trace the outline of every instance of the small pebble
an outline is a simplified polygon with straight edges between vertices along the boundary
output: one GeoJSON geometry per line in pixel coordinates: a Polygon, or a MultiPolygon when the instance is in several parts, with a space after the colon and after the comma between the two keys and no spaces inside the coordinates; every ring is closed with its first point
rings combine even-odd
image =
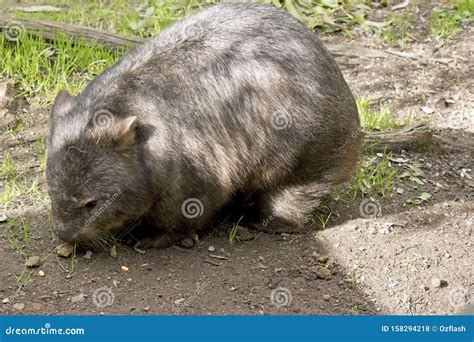
{"type": "Polygon", "coordinates": [[[329,256],[325,255],[321,256],[318,259],[319,262],[323,263],[327,263],[329,259],[329,256]]]}
{"type": "Polygon", "coordinates": [[[27,257],[26,263],[26,267],[32,268],[33,267],[39,267],[41,264],[41,260],[39,256],[32,256],[28,258],[27,257]]]}
{"type": "Polygon", "coordinates": [[[72,303],[80,303],[85,301],[85,298],[83,293],[81,293],[77,295],[72,297],[71,300],[72,303]]]}
{"type": "Polygon", "coordinates": [[[331,271],[327,268],[322,266],[315,266],[317,267],[313,267],[312,270],[316,276],[317,278],[324,279],[330,279],[332,275],[331,271]]]}
{"type": "Polygon", "coordinates": [[[8,218],[7,217],[7,216],[3,214],[3,215],[0,216],[0,223],[6,222],[8,218]]]}
{"type": "Polygon", "coordinates": [[[66,279],[70,279],[74,276],[71,274],[67,274],[66,277],[66,279]]]}
{"type": "Polygon", "coordinates": [[[215,247],[213,246],[209,246],[208,249],[209,252],[215,252],[215,247]]]}
{"type": "Polygon", "coordinates": [[[21,303],[16,303],[13,305],[13,309],[19,311],[23,310],[25,308],[25,304],[21,303]]]}
{"type": "Polygon", "coordinates": [[[236,236],[239,240],[240,241],[249,241],[255,239],[255,235],[252,233],[246,228],[238,225],[236,228],[236,236]]]}
{"type": "Polygon", "coordinates": [[[116,247],[115,245],[111,247],[110,250],[110,255],[115,258],[117,257],[117,252],[116,247]]]}
{"type": "Polygon", "coordinates": [[[41,277],[45,277],[45,272],[41,270],[38,272],[39,277],[40,276],[41,277]]]}
{"type": "Polygon", "coordinates": [[[8,298],[4,298],[2,301],[3,304],[7,304],[10,303],[10,299],[7,297],[8,298]]]}
{"type": "Polygon", "coordinates": [[[73,252],[75,248],[75,245],[71,243],[65,243],[56,247],[55,250],[56,254],[61,257],[68,258],[73,252]]]}
{"type": "Polygon", "coordinates": [[[323,299],[327,301],[331,300],[330,299],[330,295],[325,294],[324,296],[323,294],[323,299]]]}
{"type": "Polygon", "coordinates": [[[86,252],[84,256],[84,258],[90,260],[92,258],[93,252],[89,250],[87,251],[86,252]]]}
{"type": "Polygon", "coordinates": [[[188,237],[189,238],[185,238],[180,242],[181,246],[188,249],[193,247],[194,245],[194,243],[193,239],[188,237]]]}
{"type": "Polygon", "coordinates": [[[444,287],[448,285],[447,281],[446,281],[435,277],[431,279],[431,286],[435,288],[439,288],[444,287]]]}
{"type": "Polygon", "coordinates": [[[121,270],[124,272],[128,272],[129,270],[130,269],[126,266],[121,266],[121,270]]]}

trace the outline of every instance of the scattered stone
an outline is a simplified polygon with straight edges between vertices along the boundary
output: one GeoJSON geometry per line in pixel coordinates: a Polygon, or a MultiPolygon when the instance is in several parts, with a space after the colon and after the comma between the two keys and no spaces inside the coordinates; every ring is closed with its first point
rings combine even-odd
{"type": "Polygon", "coordinates": [[[429,287],[425,285],[420,285],[420,289],[424,291],[428,291],[429,289],[429,287]]]}
{"type": "Polygon", "coordinates": [[[208,249],[209,252],[215,252],[215,247],[213,246],[209,246],[208,249]]]}
{"type": "Polygon", "coordinates": [[[329,301],[331,297],[330,296],[330,295],[325,294],[324,296],[323,294],[323,298],[325,301],[329,301]]]}
{"type": "Polygon", "coordinates": [[[324,279],[330,279],[332,275],[331,271],[327,268],[322,266],[314,266],[316,267],[312,267],[312,271],[313,271],[317,278],[324,279]]]}
{"type": "Polygon", "coordinates": [[[247,228],[237,225],[236,228],[236,237],[237,237],[239,241],[249,241],[254,239],[255,237],[255,235],[250,232],[247,228]]]}
{"type": "Polygon", "coordinates": [[[63,243],[55,248],[55,251],[57,255],[61,257],[68,258],[73,252],[75,248],[75,245],[71,243],[63,243]]]}
{"type": "Polygon", "coordinates": [[[7,304],[10,303],[10,299],[7,297],[8,298],[4,298],[2,301],[3,304],[7,304]]]}
{"type": "Polygon", "coordinates": [[[174,301],[175,306],[176,305],[179,305],[185,301],[187,299],[183,298],[180,298],[174,301]]]}
{"type": "Polygon", "coordinates": [[[187,238],[182,239],[180,243],[182,247],[189,249],[193,247],[194,246],[194,242],[192,238],[187,237],[187,238]]]}
{"type": "Polygon", "coordinates": [[[6,215],[2,214],[1,216],[0,214],[0,223],[6,222],[8,218],[6,215]]]}
{"type": "Polygon", "coordinates": [[[84,256],[84,258],[90,260],[92,258],[93,252],[89,250],[87,251],[86,252],[84,256]]]}
{"type": "Polygon", "coordinates": [[[72,303],[80,303],[85,301],[85,298],[83,293],[81,293],[77,295],[72,297],[71,300],[72,303]]]}
{"type": "Polygon", "coordinates": [[[32,268],[35,267],[39,267],[41,264],[41,260],[39,256],[32,256],[28,258],[27,257],[26,264],[25,262],[26,267],[32,268]]]}
{"type": "Polygon", "coordinates": [[[327,255],[323,255],[319,257],[318,260],[319,262],[323,263],[327,263],[329,260],[329,256],[327,255]]]}
{"type": "Polygon", "coordinates": [[[440,279],[436,277],[435,277],[431,279],[431,286],[435,288],[439,288],[446,287],[448,284],[449,283],[445,280],[440,279]]]}
{"type": "Polygon", "coordinates": [[[150,307],[148,306],[144,308],[144,311],[148,312],[150,309],[150,307]]]}
{"type": "Polygon", "coordinates": [[[38,272],[39,277],[40,276],[41,277],[45,277],[45,272],[41,270],[38,272]]]}
{"type": "Polygon", "coordinates": [[[425,106],[423,108],[422,106],[422,111],[426,113],[426,114],[430,114],[434,113],[435,109],[434,111],[434,108],[429,107],[425,106]]]}
{"type": "Polygon", "coordinates": [[[114,244],[110,249],[110,255],[114,258],[118,257],[117,256],[117,252],[116,247],[114,244]]]}
{"type": "Polygon", "coordinates": [[[397,187],[396,192],[399,194],[403,194],[404,193],[404,189],[399,187],[397,187]]]}
{"type": "Polygon", "coordinates": [[[44,309],[44,307],[39,303],[33,303],[29,306],[31,307],[31,311],[39,311],[44,309]]]}
{"type": "Polygon", "coordinates": [[[66,277],[66,279],[70,279],[74,277],[73,276],[72,274],[67,274],[66,277]]]}
{"type": "Polygon", "coordinates": [[[124,272],[129,272],[129,268],[126,266],[121,266],[121,270],[124,272]]]}
{"type": "Polygon", "coordinates": [[[21,303],[16,303],[13,305],[13,309],[19,311],[20,311],[24,310],[25,306],[25,304],[21,303]]]}

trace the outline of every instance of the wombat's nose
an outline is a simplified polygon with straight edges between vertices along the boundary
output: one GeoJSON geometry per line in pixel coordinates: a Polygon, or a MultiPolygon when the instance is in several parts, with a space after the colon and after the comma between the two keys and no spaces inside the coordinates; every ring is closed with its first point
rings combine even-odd
{"type": "Polygon", "coordinates": [[[60,239],[66,242],[73,242],[74,238],[75,238],[76,234],[75,234],[69,230],[59,228],[55,230],[60,239]]]}

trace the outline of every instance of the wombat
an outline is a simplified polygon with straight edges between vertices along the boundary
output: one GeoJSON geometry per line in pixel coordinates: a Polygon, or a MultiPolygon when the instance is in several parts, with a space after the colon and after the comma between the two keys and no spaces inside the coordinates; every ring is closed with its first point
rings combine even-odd
{"type": "Polygon", "coordinates": [[[72,97],[65,89],[59,92],[52,107],[47,144],[47,181],[52,203],[53,222],[62,240],[83,243],[100,242],[108,233],[116,234],[137,221],[146,222],[146,228],[170,236],[189,236],[211,222],[219,210],[236,198],[251,199],[252,204],[244,214],[248,227],[269,232],[296,232],[301,230],[314,207],[338,184],[349,179],[359,156],[361,137],[357,107],[352,94],[334,60],[313,32],[288,13],[265,4],[245,3],[227,3],[202,10],[167,28],[158,36],[137,47],[87,85],[81,94],[72,97]]]}

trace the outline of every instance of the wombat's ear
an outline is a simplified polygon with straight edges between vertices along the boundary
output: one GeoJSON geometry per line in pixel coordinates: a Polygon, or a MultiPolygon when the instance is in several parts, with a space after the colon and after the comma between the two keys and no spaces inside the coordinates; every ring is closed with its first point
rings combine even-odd
{"type": "Polygon", "coordinates": [[[63,89],[61,90],[60,90],[56,97],[52,108],[51,115],[53,117],[59,117],[63,115],[68,112],[72,104],[72,100],[73,98],[69,93],[67,90],[63,89]]]}
{"type": "Polygon", "coordinates": [[[130,116],[125,118],[118,120],[117,125],[113,128],[117,129],[115,136],[120,145],[125,146],[135,142],[136,130],[138,126],[137,116],[130,116]]]}

